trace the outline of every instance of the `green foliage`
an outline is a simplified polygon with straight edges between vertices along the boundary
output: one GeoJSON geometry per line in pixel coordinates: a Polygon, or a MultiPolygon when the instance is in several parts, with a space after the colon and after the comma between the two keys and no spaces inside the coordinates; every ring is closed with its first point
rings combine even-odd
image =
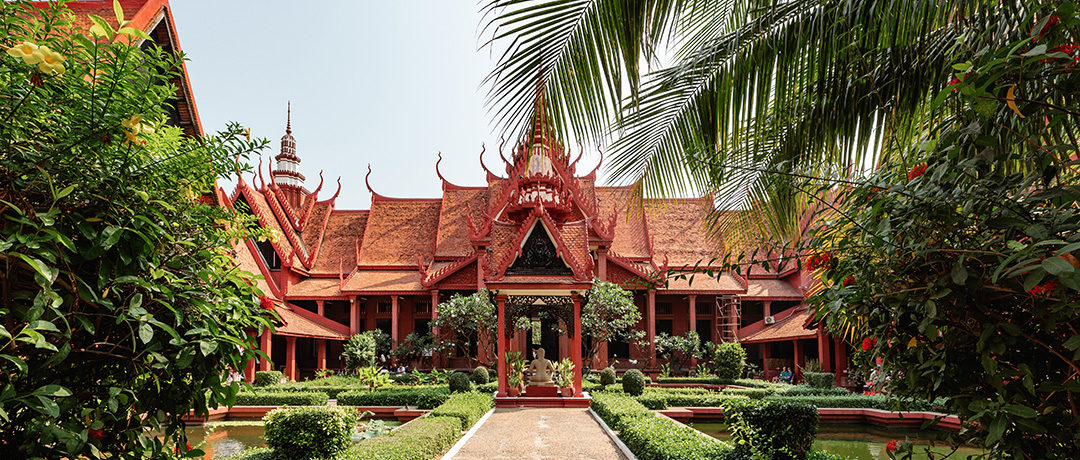
{"type": "Polygon", "coordinates": [[[804,372],[803,377],[807,384],[808,385],[814,388],[831,388],[835,386],[835,374],[827,372],[804,372]]]}
{"type": "Polygon", "coordinates": [[[584,350],[585,366],[592,366],[593,359],[597,354],[601,344],[616,341],[623,341],[631,343],[641,340],[644,336],[644,331],[634,328],[641,319],[641,314],[634,302],[632,293],[616,284],[605,281],[594,280],[593,286],[587,294],[581,309],[581,324],[583,336],[591,339],[582,342],[588,344],[589,349],[584,350]]]}
{"type": "MultiPolygon", "coordinates": [[[[657,356],[668,360],[674,367],[676,372],[684,369],[688,369],[688,364],[691,358],[700,358],[702,355],[702,344],[699,336],[696,331],[689,331],[683,336],[673,336],[663,333],[658,334],[655,338],[657,356]]],[[[670,371],[664,375],[666,376],[670,375],[670,371]]]]}
{"type": "Polygon", "coordinates": [[[664,409],[668,407],[720,407],[728,401],[737,401],[750,399],[744,395],[721,394],[709,392],[704,394],[684,393],[675,393],[645,392],[644,394],[634,398],[651,409],[664,409]]]}
{"type": "Polygon", "coordinates": [[[478,385],[483,385],[488,383],[490,379],[488,369],[482,366],[477,366],[472,372],[470,376],[470,380],[474,383],[478,385]]]}
{"type": "Polygon", "coordinates": [[[322,406],[327,404],[329,399],[328,395],[323,392],[275,391],[265,391],[245,392],[243,391],[237,394],[235,405],[240,406],[280,406],[284,405],[301,406],[322,406]]]}
{"type": "Polygon", "coordinates": [[[556,382],[560,387],[565,388],[574,387],[574,380],[575,368],[572,358],[567,357],[554,364],[556,372],[556,382]]]}
{"type": "Polygon", "coordinates": [[[221,133],[197,139],[166,123],[181,63],[178,57],[138,38],[146,34],[130,27],[97,27],[101,36],[91,40],[73,26],[71,12],[55,1],[26,13],[28,2],[0,2],[0,34],[5,48],[28,40],[66,59],[50,69],[6,53],[0,54],[0,255],[0,433],[0,449],[19,458],[165,458],[187,443],[181,419],[192,412],[204,416],[209,408],[228,405],[241,387],[222,378],[225,369],[240,369],[257,356],[258,343],[246,331],[272,328],[273,313],[260,307],[251,274],[238,270],[230,254],[231,243],[266,234],[248,229],[249,220],[230,209],[205,204],[199,198],[206,193],[212,202],[218,178],[246,168],[246,159],[266,146],[265,140],[246,140],[241,127],[232,123],[221,133]]]}
{"type": "Polygon", "coordinates": [[[726,388],[720,391],[721,394],[738,395],[745,396],[752,399],[760,399],[774,393],[774,391],[770,389],[766,389],[754,388],[750,389],[736,388],[726,388]]]}
{"type": "Polygon", "coordinates": [[[376,346],[376,357],[381,356],[388,356],[392,355],[393,349],[393,339],[391,335],[379,329],[376,329],[367,331],[363,334],[368,334],[375,340],[376,346]]]}
{"type": "Polygon", "coordinates": [[[234,455],[224,458],[224,460],[273,460],[274,458],[272,450],[265,447],[252,447],[234,455]]]}
{"type": "Polygon", "coordinates": [[[723,406],[725,421],[732,438],[736,456],[743,458],[762,458],[782,460],[786,459],[801,460],[806,458],[816,435],[819,419],[817,409],[812,405],[785,403],[768,401],[764,402],[758,401],[749,402],[740,401],[727,403],[723,406]]]}
{"type": "Polygon", "coordinates": [[[886,410],[893,410],[893,404],[885,395],[864,395],[860,394],[838,395],[819,395],[789,396],[782,394],[775,394],[766,397],[765,400],[769,401],[811,405],[820,408],[868,408],[886,410]]]}
{"type": "Polygon", "coordinates": [[[489,367],[495,365],[495,359],[493,346],[496,342],[494,335],[496,328],[496,310],[491,301],[490,293],[484,288],[477,292],[468,296],[462,296],[456,293],[448,300],[438,305],[438,317],[432,321],[431,328],[453,333],[456,342],[467,350],[477,345],[477,361],[489,367]]]}
{"type": "Polygon", "coordinates": [[[257,387],[262,387],[276,385],[286,380],[284,374],[279,371],[256,371],[253,385],[257,387]]]}
{"type": "Polygon", "coordinates": [[[819,373],[826,372],[820,361],[815,359],[811,359],[806,361],[804,366],[802,368],[804,373],[819,373]]]}
{"type": "Polygon", "coordinates": [[[795,385],[778,392],[774,391],[770,392],[783,396],[813,396],[836,395],[845,396],[853,394],[845,388],[832,386],[824,388],[817,388],[806,385],[795,385]]]}
{"type": "Polygon", "coordinates": [[[616,372],[614,368],[609,367],[602,370],[600,374],[600,385],[610,385],[616,383],[616,372]]]}
{"type": "Polygon", "coordinates": [[[350,391],[339,394],[337,399],[338,405],[365,406],[410,406],[422,409],[432,409],[447,400],[450,395],[449,389],[443,385],[438,387],[402,388],[385,389],[373,391],[350,391]]]}
{"type": "Polygon", "coordinates": [[[435,338],[430,332],[422,334],[415,332],[410,332],[402,341],[397,348],[393,350],[391,354],[397,358],[407,360],[420,359],[428,353],[434,353],[443,347],[435,343],[435,338]]]}
{"type": "Polygon", "coordinates": [[[344,452],[350,445],[351,437],[359,420],[357,412],[351,408],[339,407],[291,407],[272,410],[264,417],[265,425],[264,438],[276,457],[291,459],[311,459],[332,458],[344,452]]]}
{"type": "Polygon", "coordinates": [[[475,390],[482,393],[489,394],[493,393],[493,392],[497,391],[498,383],[494,381],[485,384],[476,386],[475,390]]]}
{"type": "Polygon", "coordinates": [[[384,373],[378,368],[374,366],[367,366],[357,370],[356,374],[360,384],[366,386],[369,392],[390,384],[390,379],[388,374],[384,373]]]}
{"type": "Polygon", "coordinates": [[[678,424],[670,419],[657,416],[642,404],[628,397],[609,393],[601,393],[594,396],[591,402],[592,409],[612,428],[619,431],[619,437],[637,457],[644,460],[679,459],[720,459],[731,448],[726,444],[704,436],[695,430],[678,424]]]}
{"type": "Polygon", "coordinates": [[[733,380],[727,379],[721,379],[718,377],[665,377],[661,376],[656,379],[656,383],[677,384],[701,384],[722,385],[731,384],[733,380]]]}
{"type": "Polygon", "coordinates": [[[430,416],[435,417],[444,416],[458,418],[461,422],[461,430],[468,430],[486,413],[493,407],[493,400],[492,395],[473,392],[453,394],[449,399],[440,405],[431,412],[430,416]]]}
{"type": "Polygon", "coordinates": [[[343,458],[350,460],[411,460],[436,458],[450,447],[461,435],[461,421],[453,417],[435,417],[429,416],[416,419],[405,424],[385,435],[363,441],[348,451],[343,458]]]}
{"type": "Polygon", "coordinates": [[[351,373],[365,367],[372,366],[375,364],[377,343],[370,330],[366,332],[352,335],[343,347],[342,359],[345,372],[351,373]]]}
{"type": "Polygon", "coordinates": [[[637,369],[631,369],[626,371],[622,377],[622,389],[628,394],[634,396],[638,396],[642,394],[646,384],[646,377],[637,369]]]}
{"type": "Polygon", "coordinates": [[[746,364],[746,352],[742,345],[737,342],[724,342],[717,345],[710,361],[714,370],[714,374],[721,379],[737,379],[741,377],[744,368],[746,364]]]}
{"type": "Polygon", "coordinates": [[[519,387],[523,382],[523,377],[526,367],[526,361],[521,352],[511,351],[505,353],[505,360],[507,365],[508,379],[508,383],[510,387],[519,387]]]}
{"type": "Polygon", "coordinates": [[[454,372],[448,379],[449,390],[453,393],[467,392],[471,391],[471,383],[468,375],[462,372],[454,372]]]}

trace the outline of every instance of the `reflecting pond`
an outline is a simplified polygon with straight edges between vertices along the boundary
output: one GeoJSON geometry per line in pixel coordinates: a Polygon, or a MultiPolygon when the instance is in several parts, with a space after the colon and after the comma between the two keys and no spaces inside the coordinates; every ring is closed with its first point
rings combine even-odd
{"type": "MultiPolygon", "coordinates": [[[[205,425],[187,427],[186,432],[191,446],[197,446],[205,441],[205,444],[201,447],[206,453],[204,459],[220,459],[236,454],[250,447],[262,447],[266,445],[264,438],[264,423],[260,421],[224,421],[222,422],[212,422],[205,425]]],[[[386,426],[393,427],[399,426],[402,422],[392,421],[385,421],[386,426]]]]}
{"type": "MultiPolygon", "coordinates": [[[[906,438],[916,444],[914,459],[929,459],[924,449],[934,443],[931,450],[936,454],[946,454],[952,451],[947,442],[943,440],[945,433],[932,430],[893,429],[853,424],[822,424],[813,446],[814,450],[821,450],[859,460],[887,460],[886,445],[890,440],[896,439],[902,441],[906,438]]],[[[713,437],[727,441],[731,439],[723,423],[687,423],[691,426],[713,437]]],[[[977,455],[983,453],[981,449],[970,447],[961,447],[949,459],[963,459],[970,455],[977,455]]],[[[944,455],[935,455],[937,459],[944,455]]]]}

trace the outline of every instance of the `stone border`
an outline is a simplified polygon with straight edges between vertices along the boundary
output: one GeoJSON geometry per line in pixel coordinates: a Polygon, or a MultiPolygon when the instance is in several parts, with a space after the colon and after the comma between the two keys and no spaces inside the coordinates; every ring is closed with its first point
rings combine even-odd
{"type": "Polygon", "coordinates": [[[494,412],[495,408],[492,408],[480,419],[452,446],[450,450],[445,453],[441,458],[441,460],[450,460],[457,454],[464,445],[486,421],[494,412]]]}
{"type": "Polygon", "coordinates": [[[594,420],[599,424],[601,428],[614,443],[618,451],[628,460],[637,460],[637,458],[628,448],[607,424],[603,421],[601,417],[590,408],[587,410],[594,420]]]}

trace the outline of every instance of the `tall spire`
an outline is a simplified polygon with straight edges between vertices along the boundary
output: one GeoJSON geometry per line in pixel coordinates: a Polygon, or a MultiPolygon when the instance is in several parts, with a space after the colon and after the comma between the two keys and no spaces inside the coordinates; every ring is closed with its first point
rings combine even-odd
{"type": "Polygon", "coordinates": [[[291,100],[287,102],[287,119],[286,134],[291,134],[291,100]]]}
{"type": "Polygon", "coordinates": [[[287,117],[286,132],[281,139],[281,146],[280,153],[275,157],[276,166],[272,173],[272,180],[275,185],[282,188],[289,198],[290,204],[295,208],[299,206],[301,193],[305,178],[299,171],[300,159],[296,152],[296,141],[291,132],[291,100],[287,105],[287,117]]]}

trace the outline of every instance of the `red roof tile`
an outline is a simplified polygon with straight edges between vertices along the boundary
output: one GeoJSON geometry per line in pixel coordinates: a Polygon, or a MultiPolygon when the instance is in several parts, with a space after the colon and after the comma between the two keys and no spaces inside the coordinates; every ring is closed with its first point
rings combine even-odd
{"type": "Polygon", "coordinates": [[[756,332],[740,338],[739,341],[743,343],[769,342],[809,338],[816,337],[817,333],[816,329],[808,329],[804,325],[813,315],[808,311],[804,310],[756,332]]]}
{"type": "Polygon", "coordinates": [[[432,258],[436,235],[438,228],[441,200],[416,200],[374,199],[362,241],[360,265],[369,266],[417,266],[418,254],[428,263],[432,258]]]}
{"type": "Polygon", "coordinates": [[[783,280],[751,279],[748,282],[747,292],[741,297],[761,297],[799,299],[804,299],[803,294],[794,286],[783,280]]]}
{"type": "Polygon", "coordinates": [[[332,273],[337,274],[343,271],[347,274],[356,266],[357,262],[356,254],[358,241],[362,240],[369,216],[368,211],[339,211],[335,210],[328,216],[323,238],[319,248],[319,252],[311,270],[312,273],[332,273]]]}
{"type": "Polygon", "coordinates": [[[611,249],[624,257],[635,259],[646,258],[650,257],[645,231],[644,214],[639,206],[633,204],[633,193],[629,187],[598,187],[595,192],[597,197],[599,218],[605,221],[615,214],[616,220],[614,239],[611,249]]]}
{"type": "Polygon", "coordinates": [[[290,286],[286,298],[323,296],[330,297],[343,295],[340,288],[341,282],[340,278],[306,278],[290,286]]]}
{"type": "Polygon", "coordinates": [[[456,188],[444,190],[440,216],[438,222],[439,227],[435,249],[435,257],[440,258],[462,257],[472,253],[473,249],[469,239],[469,228],[467,222],[466,215],[470,215],[474,223],[478,225],[487,206],[487,189],[456,188]]]}
{"type": "Polygon", "coordinates": [[[686,278],[677,280],[674,276],[668,279],[667,287],[659,291],[698,292],[707,292],[724,291],[730,293],[741,293],[744,289],[743,285],[734,277],[728,273],[720,273],[718,278],[704,273],[685,273],[686,278]],[[690,276],[693,276],[692,281],[690,276]]]}
{"type": "Polygon", "coordinates": [[[275,335],[280,335],[319,338],[338,340],[347,340],[349,336],[349,327],[309,311],[302,308],[285,305],[275,308],[285,324],[275,329],[275,335]]]}
{"type": "Polygon", "coordinates": [[[648,234],[652,238],[653,254],[657,263],[662,263],[666,255],[670,267],[675,268],[698,264],[707,265],[711,259],[720,257],[722,250],[721,242],[710,236],[705,226],[707,213],[712,205],[707,198],[696,199],[645,200],[648,223],[648,234]]]}
{"type": "Polygon", "coordinates": [[[421,274],[415,270],[358,270],[350,275],[342,291],[355,292],[388,292],[411,291],[420,291],[425,290],[421,283],[421,274]]]}

